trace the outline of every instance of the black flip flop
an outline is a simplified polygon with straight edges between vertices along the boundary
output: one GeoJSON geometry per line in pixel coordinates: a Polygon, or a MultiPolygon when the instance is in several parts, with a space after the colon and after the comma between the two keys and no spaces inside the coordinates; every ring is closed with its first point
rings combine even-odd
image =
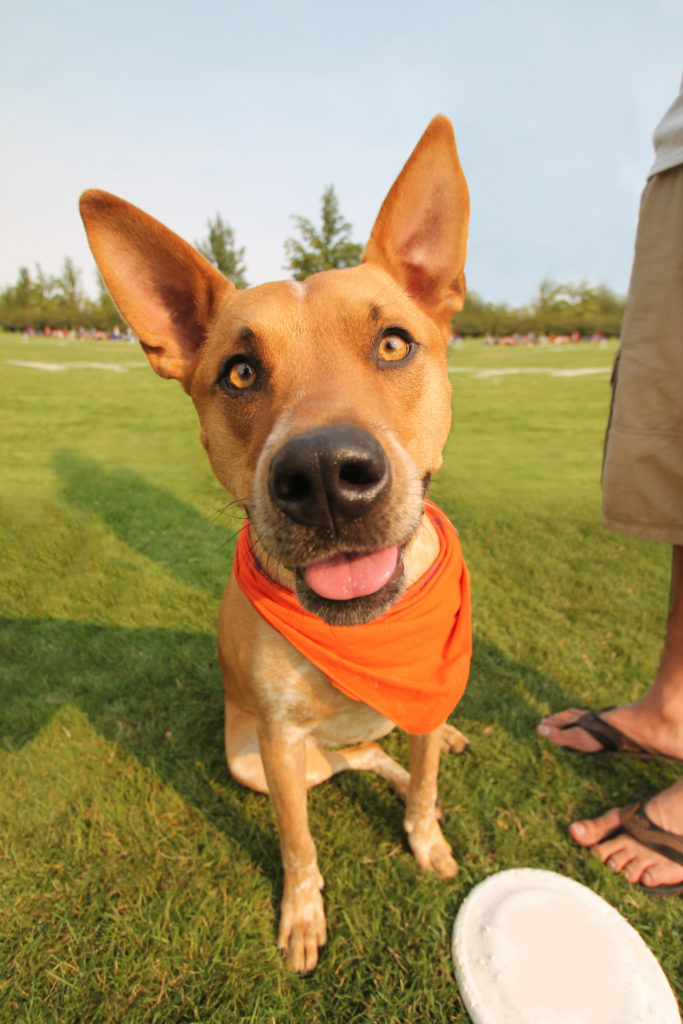
{"type": "MultiPolygon", "coordinates": [[[[646,801],[625,808],[620,811],[621,826],[618,831],[631,837],[644,846],[661,854],[679,865],[683,865],[683,837],[667,831],[653,823],[646,812],[646,801]]],[[[637,881],[636,886],[643,891],[655,895],[675,895],[683,893],[683,883],[649,886],[637,881]]]]}
{"type": "Polygon", "coordinates": [[[614,706],[602,708],[598,711],[588,710],[575,721],[559,727],[560,731],[566,731],[576,728],[581,728],[601,744],[601,749],[590,752],[578,751],[568,747],[561,748],[573,753],[581,754],[585,756],[606,755],[618,757],[628,756],[643,760],[668,760],[680,763],[680,759],[659,753],[655,749],[639,743],[602,718],[601,715],[614,709],[614,706]]]}

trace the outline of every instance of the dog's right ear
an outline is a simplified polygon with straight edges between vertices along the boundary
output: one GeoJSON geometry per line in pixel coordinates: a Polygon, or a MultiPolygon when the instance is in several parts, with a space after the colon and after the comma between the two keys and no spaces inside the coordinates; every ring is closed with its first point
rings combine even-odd
{"type": "Polygon", "coordinates": [[[156,220],[134,206],[106,192],[90,189],[80,197],[80,210],[91,249],[109,291],[122,316],[139,337],[152,367],[160,376],[178,379],[188,391],[198,354],[218,305],[235,287],[195,249],[156,220]]]}
{"type": "Polygon", "coordinates": [[[381,208],[363,257],[364,261],[377,263],[389,272],[440,326],[446,339],[449,335],[452,315],[463,307],[465,293],[464,270],[469,218],[469,197],[466,181],[460,164],[450,120],[441,115],[432,120],[390,191],[381,208]]]}

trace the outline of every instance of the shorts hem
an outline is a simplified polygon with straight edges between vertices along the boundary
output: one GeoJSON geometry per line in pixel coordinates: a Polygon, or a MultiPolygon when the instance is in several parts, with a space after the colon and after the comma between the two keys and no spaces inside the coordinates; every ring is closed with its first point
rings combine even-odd
{"type": "Polygon", "coordinates": [[[683,546],[683,526],[679,524],[673,525],[663,525],[631,521],[619,520],[607,515],[603,512],[601,518],[603,526],[611,531],[628,535],[638,539],[647,540],[664,543],[676,546],[683,546]]]}

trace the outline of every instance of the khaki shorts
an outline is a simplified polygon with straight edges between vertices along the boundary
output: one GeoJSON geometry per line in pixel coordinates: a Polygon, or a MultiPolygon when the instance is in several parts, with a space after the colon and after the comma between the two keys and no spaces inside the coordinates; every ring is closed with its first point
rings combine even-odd
{"type": "Polygon", "coordinates": [[[650,178],[642,195],[633,266],[619,352],[614,366],[612,404],[606,437],[602,479],[603,521],[608,528],[645,538],[683,546],[683,164],[650,178]]]}

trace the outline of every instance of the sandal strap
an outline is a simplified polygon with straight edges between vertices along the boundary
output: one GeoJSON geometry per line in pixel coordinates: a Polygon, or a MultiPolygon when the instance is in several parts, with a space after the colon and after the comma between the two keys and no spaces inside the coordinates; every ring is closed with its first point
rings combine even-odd
{"type": "Polygon", "coordinates": [[[683,865],[683,837],[669,832],[652,822],[646,811],[646,801],[623,808],[620,812],[621,824],[623,831],[647,848],[660,853],[664,856],[678,864],[683,865]]]}
{"type": "Polygon", "coordinates": [[[604,708],[599,711],[587,711],[574,722],[565,725],[562,729],[581,728],[600,743],[602,750],[595,753],[611,753],[640,756],[642,758],[652,758],[661,759],[662,755],[655,750],[634,740],[600,716],[604,713],[613,710],[613,706],[604,708]]]}

